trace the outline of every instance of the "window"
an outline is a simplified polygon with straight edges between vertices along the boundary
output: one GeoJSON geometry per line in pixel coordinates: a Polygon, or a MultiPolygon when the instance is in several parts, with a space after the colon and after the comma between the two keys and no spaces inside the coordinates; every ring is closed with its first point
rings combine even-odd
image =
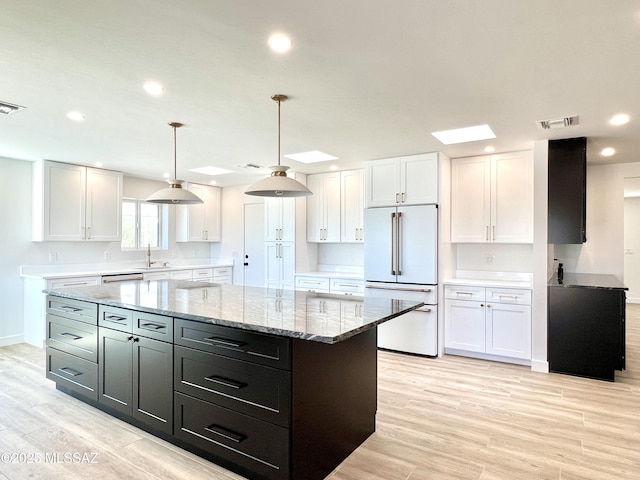
{"type": "Polygon", "coordinates": [[[149,245],[153,248],[159,248],[162,243],[162,212],[161,205],[149,203],[138,200],[128,200],[123,200],[122,209],[122,238],[121,247],[123,250],[128,249],[144,249],[149,245]]]}

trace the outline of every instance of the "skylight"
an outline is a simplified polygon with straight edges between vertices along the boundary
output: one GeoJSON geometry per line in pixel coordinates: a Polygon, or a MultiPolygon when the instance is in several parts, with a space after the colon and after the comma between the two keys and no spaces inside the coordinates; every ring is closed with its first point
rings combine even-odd
{"type": "Polygon", "coordinates": [[[285,157],[292,160],[307,164],[320,162],[332,160],[337,160],[338,158],[328,154],[318,151],[309,151],[295,154],[283,155],[285,157]]]}
{"type": "Polygon", "coordinates": [[[442,143],[446,145],[462,143],[483,140],[496,138],[496,136],[487,124],[456,129],[433,132],[431,134],[442,143]]]}
{"type": "Polygon", "coordinates": [[[202,167],[188,170],[190,171],[203,174],[213,176],[221,175],[231,173],[234,171],[212,166],[205,166],[207,167],[202,167]]]}

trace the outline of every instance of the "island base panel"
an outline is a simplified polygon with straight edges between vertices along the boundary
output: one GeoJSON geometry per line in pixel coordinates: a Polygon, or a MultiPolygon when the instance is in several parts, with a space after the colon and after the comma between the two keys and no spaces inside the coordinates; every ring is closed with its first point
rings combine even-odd
{"type": "Polygon", "coordinates": [[[377,329],[373,328],[338,344],[327,344],[298,340],[293,341],[293,383],[292,391],[294,408],[292,422],[292,479],[322,480],[375,431],[375,417],[377,406],[377,329]]]}

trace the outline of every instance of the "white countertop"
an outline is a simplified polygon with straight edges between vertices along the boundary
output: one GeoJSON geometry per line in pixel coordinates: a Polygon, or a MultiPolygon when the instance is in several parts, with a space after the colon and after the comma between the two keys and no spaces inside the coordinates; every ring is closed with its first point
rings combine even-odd
{"type": "Polygon", "coordinates": [[[318,271],[313,272],[308,272],[300,273],[298,272],[294,275],[298,276],[311,277],[332,278],[343,279],[360,280],[364,280],[363,274],[352,272],[334,272],[318,271]]]}
{"type": "Polygon", "coordinates": [[[443,281],[443,285],[471,285],[485,287],[494,287],[515,288],[532,289],[532,273],[507,272],[471,271],[457,270],[455,277],[449,278],[443,281]]]}

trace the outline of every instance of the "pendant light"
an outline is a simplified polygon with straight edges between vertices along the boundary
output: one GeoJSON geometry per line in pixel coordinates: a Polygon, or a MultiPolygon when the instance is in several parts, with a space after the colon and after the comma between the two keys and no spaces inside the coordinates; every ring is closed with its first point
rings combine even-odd
{"type": "Polygon", "coordinates": [[[267,197],[295,197],[312,195],[312,192],[308,188],[299,182],[292,178],[287,177],[286,172],[290,167],[280,165],[280,159],[281,155],[280,148],[280,104],[288,99],[287,95],[276,94],[270,98],[278,103],[278,161],[276,166],[269,167],[272,171],[271,176],[260,180],[249,187],[244,193],[248,195],[267,197]]]}
{"type": "Polygon", "coordinates": [[[174,134],[174,175],[173,179],[168,179],[169,186],[154,193],[147,198],[145,202],[160,204],[168,204],[183,205],[198,204],[205,203],[197,196],[188,190],[181,188],[184,181],[177,179],[176,130],[184,125],[178,122],[172,122],[168,124],[173,128],[174,134]]]}

